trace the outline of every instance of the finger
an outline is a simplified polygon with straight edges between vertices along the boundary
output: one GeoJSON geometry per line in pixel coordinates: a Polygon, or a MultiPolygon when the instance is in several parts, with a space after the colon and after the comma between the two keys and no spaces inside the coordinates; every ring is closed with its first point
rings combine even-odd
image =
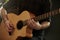
{"type": "Polygon", "coordinates": [[[13,27],[15,26],[13,24],[9,24],[13,27]]]}
{"type": "Polygon", "coordinates": [[[13,31],[14,29],[11,27],[7,27],[8,32],[9,31],[13,31]]]}
{"type": "Polygon", "coordinates": [[[10,25],[10,27],[11,29],[15,29],[13,25],[10,25]]]}
{"type": "Polygon", "coordinates": [[[8,32],[11,32],[12,30],[13,29],[6,28],[8,32]]]}
{"type": "Polygon", "coordinates": [[[31,18],[30,23],[30,27],[33,28],[34,28],[35,25],[34,24],[31,18]]]}
{"type": "Polygon", "coordinates": [[[8,24],[7,27],[9,30],[12,30],[12,26],[11,28],[8,24]]]}
{"type": "Polygon", "coordinates": [[[30,20],[27,20],[27,25],[30,25],[30,20]]]}
{"type": "Polygon", "coordinates": [[[31,25],[33,25],[33,22],[31,18],[29,21],[30,26],[31,25]]]}
{"type": "Polygon", "coordinates": [[[6,23],[7,28],[11,28],[8,23],[7,25],[6,23]]]}
{"type": "Polygon", "coordinates": [[[8,32],[12,32],[13,31],[8,29],[8,32]]]}
{"type": "Polygon", "coordinates": [[[35,21],[32,19],[32,23],[34,27],[35,26],[37,25],[35,21]]]}
{"type": "Polygon", "coordinates": [[[31,22],[29,21],[32,19],[27,20],[27,26],[30,27],[31,27],[31,22]]]}
{"type": "Polygon", "coordinates": [[[9,23],[10,26],[15,26],[11,23],[9,23]]]}
{"type": "Polygon", "coordinates": [[[28,26],[32,28],[34,28],[35,25],[32,19],[31,19],[29,20],[28,21],[28,26]]]}
{"type": "Polygon", "coordinates": [[[9,24],[10,28],[15,29],[13,24],[11,23],[9,24]]]}
{"type": "Polygon", "coordinates": [[[36,23],[33,18],[32,21],[35,25],[36,23]]]}

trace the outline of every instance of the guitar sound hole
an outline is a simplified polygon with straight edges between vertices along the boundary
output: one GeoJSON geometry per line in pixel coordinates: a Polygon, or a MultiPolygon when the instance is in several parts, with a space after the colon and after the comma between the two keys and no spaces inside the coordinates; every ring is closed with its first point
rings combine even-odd
{"type": "Polygon", "coordinates": [[[17,28],[18,30],[22,28],[23,26],[23,21],[18,21],[17,26],[17,28]]]}

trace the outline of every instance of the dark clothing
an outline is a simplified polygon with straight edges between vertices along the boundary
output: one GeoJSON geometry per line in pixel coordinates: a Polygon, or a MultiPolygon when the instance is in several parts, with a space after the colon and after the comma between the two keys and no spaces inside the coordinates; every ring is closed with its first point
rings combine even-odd
{"type": "MultiPolygon", "coordinates": [[[[49,0],[11,0],[3,7],[7,10],[8,14],[10,12],[16,13],[18,15],[25,10],[29,11],[30,12],[31,12],[37,16],[49,11],[50,11],[50,5],[49,0]]],[[[38,36],[42,36],[41,33],[42,35],[42,30],[35,30],[34,28],[33,33],[33,38],[29,40],[40,40],[40,37],[38,36]]],[[[49,21],[49,19],[44,19],[46,20],[41,20],[44,21],[49,21]]],[[[28,40],[28,38],[26,39],[28,40]]],[[[40,22],[41,22],[41,21],[40,20],[40,22]]]]}
{"type": "Polygon", "coordinates": [[[48,12],[50,8],[49,0],[11,0],[3,7],[9,12],[13,12],[17,14],[19,14],[25,10],[26,10],[33,13],[33,14],[37,15],[37,16],[42,14],[43,13],[48,12]],[[12,11],[12,9],[13,9],[13,10],[12,11]]]}

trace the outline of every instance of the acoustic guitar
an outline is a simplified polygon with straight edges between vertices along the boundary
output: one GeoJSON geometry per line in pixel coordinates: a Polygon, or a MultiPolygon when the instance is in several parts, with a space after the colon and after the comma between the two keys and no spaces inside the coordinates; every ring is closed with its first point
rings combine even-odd
{"type": "MultiPolygon", "coordinates": [[[[23,11],[20,15],[12,14],[14,13],[9,13],[8,16],[9,20],[13,23],[15,29],[11,36],[9,36],[7,31],[5,31],[6,29],[5,30],[6,26],[3,21],[3,19],[0,25],[0,31],[1,29],[0,33],[0,37],[1,35],[0,39],[2,40],[6,39],[4,40],[15,40],[19,37],[27,37],[31,38],[33,36],[32,32],[33,30],[32,29],[28,27],[26,23],[27,19],[30,19],[30,16],[28,11],[23,11]]],[[[60,9],[56,9],[58,10],[51,11],[47,13],[43,14],[33,18],[36,22],[37,21],[45,19],[51,16],[53,16],[60,13],[60,9]]]]}
{"type": "MultiPolygon", "coordinates": [[[[10,40],[16,40],[18,36],[19,38],[19,36],[22,37],[27,37],[31,38],[33,36],[32,32],[33,30],[32,29],[28,27],[26,23],[27,19],[30,19],[30,16],[28,11],[24,11],[19,15],[17,15],[13,13],[9,13],[8,16],[9,20],[13,23],[15,29],[11,36],[10,35],[10,40]]],[[[36,22],[37,21],[45,19],[51,16],[52,16],[56,15],[60,13],[60,8],[55,10],[54,10],[43,14],[33,18],[36,22]]]]}

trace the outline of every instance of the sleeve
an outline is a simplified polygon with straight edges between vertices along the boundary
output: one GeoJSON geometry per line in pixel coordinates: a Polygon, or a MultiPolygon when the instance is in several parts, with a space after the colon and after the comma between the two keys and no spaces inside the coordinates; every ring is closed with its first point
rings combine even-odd
{"type": "Polygon", "coordinates": [[[17,2],[16,4],[14,0],[10,0],[10,1],[3,6],[3,8],[8,12],[6,13],[12,12],[13,13],[17,13],[18,11],[16,7],[17,7],[17,2]]]}
{"type": "Polygon", "coordinates": [[[13,4],[12,0],[11,0],[8,2],[3,6],[5,10],[6,9],[8,12],[8,9],[12,9],[10,8],[14,6],[12,6],[13,4]]]}

